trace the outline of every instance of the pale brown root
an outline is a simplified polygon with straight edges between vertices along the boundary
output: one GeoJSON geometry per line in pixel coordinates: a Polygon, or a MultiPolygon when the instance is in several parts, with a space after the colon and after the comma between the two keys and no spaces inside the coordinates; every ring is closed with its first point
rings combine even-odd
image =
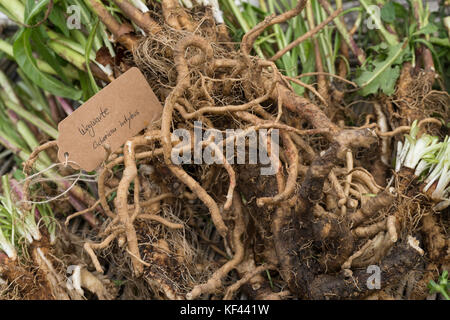
{"type": "Polygon", "coordinates": [[[222,217],[218,206],[216,202],[200,185],[197,181],[190,176],[180,167],[170,164],[168,167],[174,175],[176,177],[192,190],[197,196],[208,208],[210,212],[212,220],[218,231],[222,236],[226,236],[228,229],[224,222],[222,217]]]}
{"type": "Polygon", "coordinates": [[[171,161],[171,156],[172,148],[170,131],[172,123],[172,115],[175,103],[181,95],[190,85],[189,69],[184,54],[187,47],[192,46],[197,47],[203,51],[208,59],[213,57],[213,50],[203,37],[192,35],[180,40],[176,47],[174,55],[175,63],[178,72],[177,81],[177,85],[167,98],[165,104],[163,111],[161,127],[161,142],[163,146],[164,158],[167,165],[173,174],[191,189],[208,208],[211,214],[212,219],[220,235],[225,236],[228,230],[223,221],[217,204],[207,192],[201,187],[199,183],[185,172],[181,167],[173,165],[171,161]]]}
{"type": "Polygon", "coordinates": [[[277,293],[270,293],[265,296],[261,296],[261,300],[282,300],[292,295],[290,291],[289,290],[285,290],[277,293]]]}
{"type": "Polygon", "coordinates": [[[381,136],[382,137],[390,137],[394,136],[398,134],[402,134],[410,131],[411,127],[409,126],[400,126],[398,127],[392,131],[386,132],[382,132],[377,129],[376,130],[377,135],[381,136]]]}
{"type": "Polygon", "coordinates": [[[89,0],[89,2],[95,12],[102,22],[114,36],[114,38],[131,51],[135,47],[137,43],[137,39],[130,34],[135,30],[129,25],[125,23],[121,24],[111,15],[100,0],[89,0]]]}
{"type": "Polygon", "coordinates": [[[103,209],[108,217],[112,218],[116,215],[112,212],[108,204],[107,200],[107,196],[105,190],[105,183],[106,175],[109,171],[109,167],[106,167],[100,172],[98,180],[98,190],[99,200],[98,200],[102,206],[103,209]]]}
{"type": "Polygon", "coordinates": [[[397,225],[397,220],[395,216],[393,215],[392,215],[387,218],[386,226],[387,230],[387,234],[388,234],[390,238],[389,237],[390,242],[394,243],[398,240],[397,225]]]}
{"type": "Polygon", "coordinates": [[[185,119],[191,119],[196,118],[206,113],[216,114],[220,114],[228,112],[244,111],[249,109],[269,99],[271,92],[268,92],[263,96],[241,105],[216,106],[203,107],[191,113],[185,113],[179,109],[185,119]]]}
{"type": "Polygon", "coordinates": [[[184,298],[176,293],[170,286],[161,279],[160,279],[156,277],[149,278],[151,277],[146,277],[146,281],[152,286],[154,286],[163,292],[167,299],[172,300],[184,300],[184,298]]]}
{"type": "MultiPolygon", "coordinates": [[[[39,268],[45,276],[45,278],[48,283],[53,295],[55,299],[60,300],[69,300],[70,297],[64,286],[65,283],[63,277],[59,274],[57,272],[51,262],[46,258],[42,248],[38,247],[34,249],[32,254],[34,260],[37,264],[39,268]]],[[[76,298],[81,299],[81,298],[78,294],[76,298]]]]}
{"type": "MultiPolygon", "coordinates": [[[[75,213],[67,217],[65,221],[65,225],[68,226],[69,222],[76,217],[83,215],[96,209],[99,204],[100,206],[101,200],[99,199],[90,207],[86,209],[75,213]]],[[[113,188],[106,194],[106,198],[107,197],[117,190],[117,188],[113,188]]]]}
{"type": "Polygon", "coordinates": [[[394,216],[389,216],[387,223],[388,227],[388,232],[379,232],[374,238],[367,241],[363,247],[352,255],[341,267],[343,269],[349,269],[352,267],[358,268],[365,267],[372,264],[375,264],[381,260],[385,256],[387,252],[394,244],[397,240],[397,233],[395,227],[394,216]],[[391,217],[391,223],[389,220],[391,217]]]}
{"type": "Polygon", "coordinates": [[[123,228],[123,226],[118,225],[119,220],[119,216],[117,214],[108,225],[105,229],[98,234],[99,237],[103,237],[107,235],[108,235],[115,230],[117,230],[123,228]]]}
{"type": "Polygon", "coordinates": [[[431,123],[435,124],[439,126],[441,126],[444,124],[439,119],[433,118],[426,118],[419,121],[418,126],[421,127],[425,124],[431,123]]]}
{"type": "Polygon", "coordinates": [[[145,214],[138,214],[136,218],[137,219],[150,220],[158,222],[167,227],[171,229],[184,229],[184,225],[183,224],[175,223],[169,221],[158,215],[154,214],[149,214],[143,213],[145,214]]]}
{"type": "Polygon", "coordinates": [[[384,189],[384,188],[378,185],[373,177],[366,169],[359,167],[353,169],[348,173],[350,174],[351,173],[353,178],[362,182],[367,186],[372,193],[376,194],[380,191],[384,189]]]}
{"type": "Polygon", "coordinates": [[[275,267],[270,265],[262,265],[257,267],[253,270],[251,272],[247,272],[242,278],[233,284],[228,287],[223,298],[223,300],[232,300],[236,292],[245,284],[258,274],[267,270],[271,270],[275,269],[275,267]]]}
{"type": "Polygon", "coordinates": [[[148,13],[143,13],[127,0],[114,0],[114,3],[121,9],[124,14],[138,26],[146,32],[152,34],[156,34],[163,30],[162,29],[157,22],[152,19],[148,13]]]}
{"type": "Polygon", "coordinates": [[[95,294],[99,300],[113,300],[115,297],[109,291],[105,285],[106,280],[101,281],[101,278],[88,271],[86,268],[81,268],[80,273],[80,286],[95,294]]]}
{"type": "Polygon", "coordinates": [[[145,201],[141,201],[140,206],[143,208],[150,206],[163,200],[168,198],[172,198],[176,196],[175,195],[171,193],[165,193],[145,201]]]}
{"type": "Polygon", "coordinates": [[[446,238],[442,229],[437,222],[435,217],[430,213],[422,217],[422,230],[426,236],[425,237],[425,241],[428,251],[430,258],[434,260],[437,259],[445,254],[444,249],[446,246],[446,238]]]}
{"type": "Polygon", "coordinates": [[[141,211],[140,200],[139,191],[140,193],[140,185],[138,176],[136,176],[134,180],[134,209],[130,219],[131,221],[131,223],[133,223],[136,217],[140,212],[141,211]]]}
{"type": "Polygon", "coordinates": [[[253,46],[254,42],[261,33],[267,28],[275,24],[283,23],[287,20],[299,15],[306,5],[307,1],[303,0],[299,0],[296,7],[284,13],[277,16],[273,15],[267,16],[263,21],[259,23],[252,29],[245,34],[241,42],[241,50],[244,56],[248,57],[253,46]]]}
{"type": "MultiPolygon", "coordinates": [[[[381,132],[387,132],[388,130],[388,126],[387,119],[385,115],[382,110],[381,105],[378,103],[374,103],[374,106],[375,112],[377,116],[377,123],[379,128],[381,132]]],[[[391,151],[389,147],[390,145],[388,137],[382,137],[381,140],[381,160],[385,165],[389,166],[389,159],[391,152],[391,151]]]]}
{"type": "Polygon", "coordinates": [[[244,233],[246,228],[242,208],[242,204],[239,195],[236,191],[233,199],[234,217],[235,225],[232,233],[235,250],[234,257],[214,273],[206,283],[195,286],[190,293],[185,296],[189,300],[197,299],[200,295],[213,293],[221,287],[222,281],[232,269],[233,269],[240,263],[241,263],[244,257],[244,246],[241,238],[244,233]]]}
{"type": "MultiPolygon", "coordinates": [[[[309,90],[320,99],[325,106],[328,106],[328,103],[322,95],[311,85],[309,85],[295,78],[285,76],[285,78],[305,88],[309,90]]],[[[318,72],[318,76],[322,76],[323,72],[318,72]]]]}
{"type": "Polygon", "coordinates": [[[347,196],[344,191],[333,170],[329,173],[328,177],[333,187],[333,188],[336,192],[339,199],[337,203],[338,207],[342,208],[341,209],[341,215],[345,215],[347,211],[346,208],[347,196]]]}
{"type": "MultiPolygon", "coordinates": [[[[119,156],[107,164],[99,174],[98,183],[98,191],[99,199],[103,209],[108,217],[113,218],[117,215],[111,211],[106,198],[105,185],[107,184],[106,179],[106,174],[111,171],[113,167],[124,162],[124,156],[119,156]]],[[[154,150],[142,152],[135,154],[135,158],[136,160],[152,158],[163,154],[162,148],[158,148],[154,150]]],[[[135,143],[144,145],[153,141],[160,139],[160,136],[154,132],[151,132],[151,134],[147,134],[143,136],[139,136],[134,139],[137,142],[135,143]]]]}
{"type": "Polygon", "coordinates": [[[387,227],[386,225],[387,221],[386,219],[368,226],[364,226],[358,227],[352,230],[353,235],[359,238],[369,238],[374,236],[380,232],[381,231],[385,231],[387,227]]]}
{"type": "Polygon", "coordinates": [[[126,237],[129,251],[133,253],[132,259],[135,276],[140,276],[143,271],[143,267],[138,258],[140,257],[137,239],[136,231],[132,222],[132,219],[128,213],[128,189],[131,183],[137,177],[137,170],[135,158],[135,144],[139,139],[140,137],[127,141],[124,146],[124,160],[125,168],[123,172],[123,175],[118,187],[117,196],[115,200],[117,211],[120,221],[125,228],[126,237]]]}
{"type": "Polygon", "coordinates": [[[103,249],[107,247],[118,235],[124,232],[124,228],[122,227],[120,228],[115,230],[106,238],[100,243],[95,243],[87,242],[84,244],[84,248],[86,252],[87,252],[91,259],[97,272],[102,273],[103,273],[103,268],[102,268],[98,259],[94,251],[94,249],[98,250],[99,249],[103,249]]]}
{"type": "MultiPolygon", "coordinates": [[[[381,136],[382,137],[391,137],[402,133],[409,132],[411,128],[410,126],[400,126],[395,129],[395,130],[388,132],[380,132],[377,128],[376,131],[377,135],[381,136]]],[[[443,125],[442,122],[435,118],[427,118],[422,120],[418,123],[419,128],[420,127],[421,127],[425,124],[429,123],[433,123],[438,125],[441,126],[443,125]]]]}
{"type": "Polygon", "coordinates": [[[226,196],[226,200],[224,204],[224,210],[229,210],[232,204],[233,199],[233,195],[236,184],[236,177],[234,169],[232,167],[226,158],[223,154],[222,150],[213,142],[204,142],[203,145],[209,147],[211,147],[214,151],[215,155],[220,157],[220,160],[227,172],[229,176],[229,180],[230,180],[228,191],[226,196]]]}
{"type": "MultiPolygon", "coordinates": [[[[368,114],[365,119],[365,121],[363,127],[366,127],[370,125],[371,120],[372,120],[376,117],[372,114],[368,114]]],[[[374,124],[373,122],[372,125],[374,124]]]]}
{"type": "Polygon", "coordinates": [[[164,0],[161,1],[164,18],[166,23],[173,28],[179,30],[185,29],[192,32],[196,29],[194,25],[187,14],[181,6],[177,0],[164,0]]]}
{"type": "Polygon", "coordinates": [[[313,212],[314,216],[322,219],[335,220],[336,220],[340,217],[339,216],[331,212],[326,211],[321,205],[317,204],[313,207],[313,212]]]}
{"type": "Polygon", "coordinates": [[[316,154],[312,147],[307,143],[304,141],[302,137],[295,133],[290,133],[292,139],[297,146],[307,154],[303,154],[306,160],[311,161],[316,157],[316,154]]]}
{"type": "Polygon", "coordinates": [[[23,163],[23,170],[25,174],[29,174],[36,160],[37,160],[40,153],[45,151],[46,150],[57,146],[57,141],[53,140],[54,141],[49,141],[35,148],[28,158],[28,160],[23,163]]]}
{"type": "MultiPolygon", "coordinates": [[[[256,131],[260,129],[278,129],[299,135],[307,135],[324,134],[330,131],[327,129],[307,129],[303,130],[299,129],[293,127],[282,123],[278,123],[273,120],[272,121],[273,117],[269,118],[272,120],[264,120],[248,112],[244,111],[238,111],[234,113],[240,118],[251,123],[256,124],[256,125],[248,128],[238,135],[235,136],[235,137],[247,135],[246,134],[251,131],[256,131]]],[[[230,137],[231,140],[234,137],[230,137]]]]}
{"type": "Polygon", "coordinates": [[[264,197],[257,199],[257,206],[261,207],[267,204],[275,204],[288,199],[292,195],[296,188],[296,183],[298,175],[299,158],[298,151],[296,147],[288,133],[282,131],[280,134],[282,138],[284,146],[283,147],[286,156],[288,160],[288,176],[284,190],[275,196],[273,197],[264,197]]]}
{"type": "Polygon", "coordinates": [[[346,168],[348,173],[347,173],[345,182],[344,183],[344,192],[346,197],[348,197],[349,193],[350,185],[351,185],[353,176],[352,177],[353,163],[353,154],[351,150],[348,150],[346,154],[346,168]]]}
{"type": "Polygon", "coordinates": [[[358,183],[357,184],[353,183],[352,182],[352,186],[350,189],[350,194],[359,200],[361,204],[361,207],[365,205],[367,202],[367,201],[371,199],[368,194],[370,192],[362,184],[358,183]],[[351,188],[354,187],[356,188],[351,188]]]}
{"type": "Polygon", "coordinates": [[[330,141],[335,141],[338,136],[338,134],[341,130],[332,122],[330,120],[317,105],[313,104],[312,102],[305,98],[297,95],[287,88],[280,86],[280,92],[283,96],[283,105],[291,111],[296,113],[300,116],[308,120],[313,127],[317,129],[326,129],[329,131],[323,134],[330,141]]]}
{"type": "Polygon", "coordinates": [[[362,205],[361,209],[349,215],[350,222],[351,220],[355,226],[361,223],[372,216],[393,203],[394,198],[392,194],[388,191],[384,191],[375,197],[374,197],[369,200],[363,205],[362,205]]]}

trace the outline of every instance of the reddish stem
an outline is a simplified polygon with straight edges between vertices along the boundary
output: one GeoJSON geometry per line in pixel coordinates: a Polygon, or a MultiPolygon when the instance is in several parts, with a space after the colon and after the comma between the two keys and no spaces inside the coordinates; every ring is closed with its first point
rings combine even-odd
{"type": "Polygon", "coordinates": [[[60,97],[56,97],[57,100],[66,114],[69,116],[74,110],[73,109],[70,105],[65,99],[60,97]]]}

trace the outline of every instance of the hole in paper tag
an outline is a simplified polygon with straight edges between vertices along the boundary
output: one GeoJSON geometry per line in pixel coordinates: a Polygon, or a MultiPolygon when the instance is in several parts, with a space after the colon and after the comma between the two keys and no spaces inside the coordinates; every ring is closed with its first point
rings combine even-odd
{"type": "Polygon", "coordinates": [[[81,169],[88,171],[95,170],[107,157],[107,150],[116,150],[129,139],[154,122],[160,120],[163,108],[141,72],[136,68],[131,68],[86,102],[58,125],[59,134],[58,141],[58,157],[61,163],[65,163],[68,155],[68,163],[75,168],[79,165],[81,169]]]}

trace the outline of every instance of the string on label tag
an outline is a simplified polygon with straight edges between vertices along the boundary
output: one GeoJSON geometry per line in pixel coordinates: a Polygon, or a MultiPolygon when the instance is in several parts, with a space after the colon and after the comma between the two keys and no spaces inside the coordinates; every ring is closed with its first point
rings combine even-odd
{"type": "Polygon", "coordinates": [[[27,189],[32,185],[37,183],[49,181],[53,181],[53,182],[58,180],[69,181],[73,180],[73,183],[64,191],[60,194],[56,196],[43,201],[35,201],[27,200],[26,197],[18,203],[33,204],[44,204],[49,203],[58,199],[66,195],[75,186],[77,182],[81,181],[90,182],[97,182],[98,174],[91,175],[83,173],[83,170],[76,174],[63,177],[41,178],[36,178],[41,175],[57,167],[62,166],[65,168],[68,168],[69,164],[73,164],[77,166],[79,165],[74,161],[69,160],[68,152],[64,154],[65,160],[63,163],[55,163],[44,169],[34,174],[27,177],[18,183],[24,184],[28,181],[27,189]]]}

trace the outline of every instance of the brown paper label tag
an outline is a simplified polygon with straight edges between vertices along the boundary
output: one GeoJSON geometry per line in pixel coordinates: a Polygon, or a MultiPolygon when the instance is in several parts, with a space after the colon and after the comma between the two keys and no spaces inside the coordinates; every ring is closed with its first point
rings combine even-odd
{"type": "Polygon", "coordinates": [[[58,124],[59,133],[58,142],[58,158],[63,164],[68,159],[71,166],[76,168],[80,167],[88,172],[94,170],[106,159],[107,153],[105,146],[109,147],[114,152],[130,138],[138,133],[150,124],[160,119],[163,107],[153,92],[140,70],[136,68],[132,68],[111,83],[77,109],[69,116],[58,124]]]}

